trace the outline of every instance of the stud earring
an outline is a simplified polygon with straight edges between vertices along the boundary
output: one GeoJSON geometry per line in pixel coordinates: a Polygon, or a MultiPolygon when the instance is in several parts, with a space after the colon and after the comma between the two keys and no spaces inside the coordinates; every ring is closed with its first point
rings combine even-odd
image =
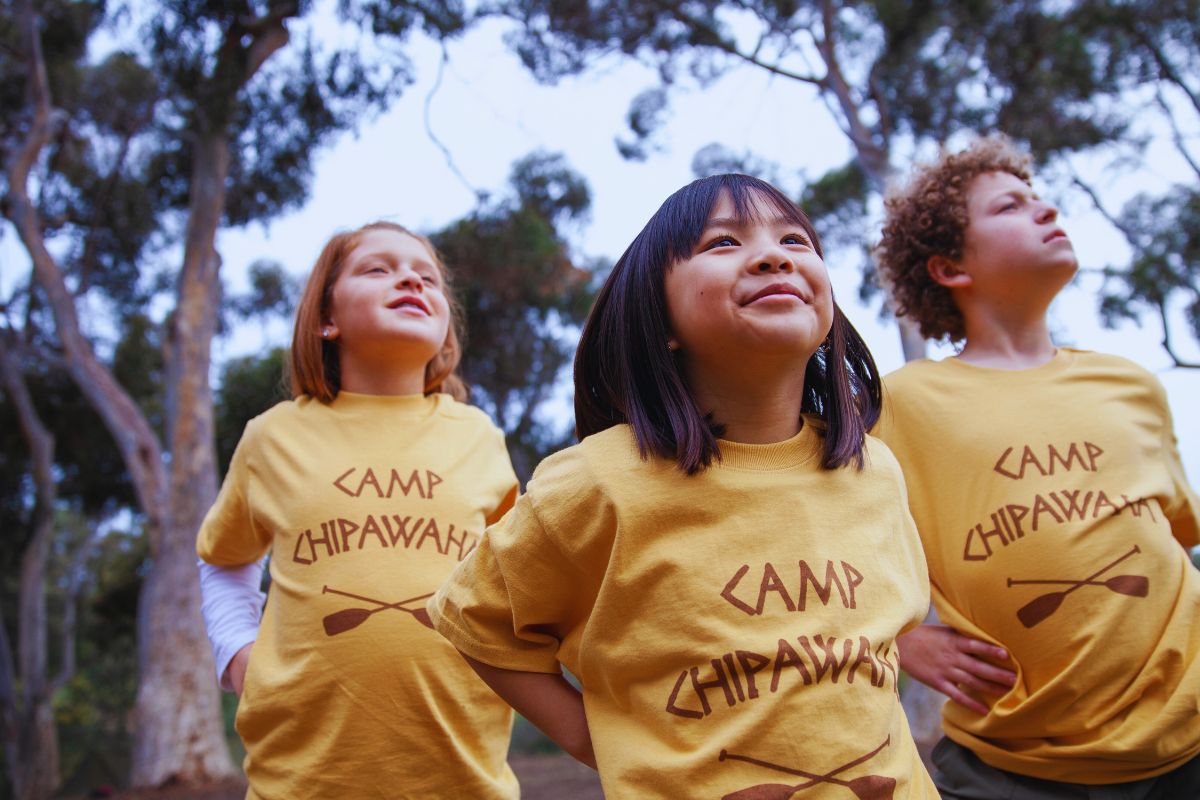
{"type": "Polygon", "coordinates": [[[331,329],[327,327],[321,330],[321,334],[322,338],[328,338],[331,334],[331,329]]]}

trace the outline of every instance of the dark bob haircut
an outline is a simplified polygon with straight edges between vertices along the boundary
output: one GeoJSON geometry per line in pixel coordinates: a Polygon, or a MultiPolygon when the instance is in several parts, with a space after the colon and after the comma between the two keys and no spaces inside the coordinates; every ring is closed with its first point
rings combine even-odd
{"type": "MultiPolygon", "coordinates": [[[[752,221],[757,214],[756,202],[777,212],[782,218],[803,228],[822,258],[820,240],[804,212],[774,186],[748,175],[728,174],[699,179],[670,195],[619,259],[599,293],[583,331],[574,366],[576,433],[580,439],[619,424],[630,424],[643,459],[652,454],[675,461],[683,472],[694,475],[720,457],[717,439],[723,428],[695,403],[681,369],[666,343],[671,336],[664,282],[666,272],[691,256],[720,197],[729,196],[740,222],[752,221]]],[[[869,349],[835,303],[831,330],[807,364],[801,410],[823,419],[823,468],[832,469],[852,463],[862,469],[865,434],[879,418],[882,386],[869,349]]]]}

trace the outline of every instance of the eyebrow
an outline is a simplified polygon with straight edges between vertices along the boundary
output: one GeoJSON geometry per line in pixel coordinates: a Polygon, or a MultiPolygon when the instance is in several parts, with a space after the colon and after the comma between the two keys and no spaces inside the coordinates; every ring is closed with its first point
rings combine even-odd
{"type": "Polygon", "coordinates": [[[991,202],[993,202],[1007,198],[1030,199],[1040,199],[1039,195],[1031,188],[1023,189],[1014,189],[1006,190],[1000,194],[993,196],[991,202]]]}

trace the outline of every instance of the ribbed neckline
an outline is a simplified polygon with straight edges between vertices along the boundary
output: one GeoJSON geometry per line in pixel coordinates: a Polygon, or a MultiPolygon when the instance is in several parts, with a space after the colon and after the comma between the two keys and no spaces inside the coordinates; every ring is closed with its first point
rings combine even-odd
{"type": "Polygon", "coordinates": [[[805,416],[802,429],[794,436],[784,441],[766,444],[748,444],[719,439],[718,443],[721,455],[720,466],[743,470],[766,471],[788,469],[818,458],[823,448],[823,441],[817,431],[819,420],[805,416]]]}
{"type": "Polygon", "coordinates": [[[1042,365],[1021,369],[1008,369],[983,366],[967,362],[955,357],[949,357],[934,363],[947,368],[978,376],[1007,381],[1031,379],[1040,379],[1057,374],[1069,368],[1078,353],[1083,352],[1073,348],[1058,347],[1053,357],[1042,365]]]}
{"type": "Polygon", "coordinates": [[[412,419],[420,419],[430,416],[436,412],[445,398],[450,396],[439,393],[428,395],[374,395],[355,393],[341,390],[328,406],[334,412],[354,415],[367,414],[385,414],[392,418],[399,416],[412,419]]]}

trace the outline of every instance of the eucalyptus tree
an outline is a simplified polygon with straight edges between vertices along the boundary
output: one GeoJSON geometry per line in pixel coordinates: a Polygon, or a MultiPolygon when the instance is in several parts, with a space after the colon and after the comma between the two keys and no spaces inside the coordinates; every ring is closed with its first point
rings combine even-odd
{"type": "MultiPolygon", "coordinates": [[[[539,80],[549,82],[587,70],[595,61],[616,52],[654,66],[658,79],[630,102],[629,134],[617,143],[627,157],[644,158],[653,150],[659,130],[669,117],[672,91],[686,84],[703,86],[735,68],[749,66],[775,76],[780,94],[825,110],[840,128],[852,150],[852,159],[807,185],[802,199],[815,214],[818,228],[839,239],[866,245],[869,203],[892,178],[898,156],[931,143],[943,143],[960,129],[1001,129],[1028,143],[1039,159],[1088,147],[1122,134],[1124,119],[1087,103],[1113,85],[1077,32],[1071,5],[1036,1],[956,0],[623,0],[602,3],[591,0],[498,0],[500,8],[519,23],[509,38],[520,58],[539,80]]],[[[907,358],[921,354],[925,346],[914,330],[904,327],[902,337],[907,358]]],[[[804,152],[804,131],[796,130],[796,152],[804,152]]],[[[863,261],[869,282],[872,272],[868,258],[863,261]]]]}
{"type": "Polygon", "coordinates": [[[556,425],[553,404],[574,351],[574,337],[591,304],[595,288],[594,276],[601,266],[575,258],[568,242],[571,227],[586,219],[592,199],[587,184],[559,155],[537,152],[520,159],[512,166],[509,191],[498,200],[487,201],[463,218],[434,233],[432,238],[450,267],[466,313],[468,341],[462,367],[472,393],[471,401],[483,407],[507,434],[509,449],[518,477],[525,482],[543,456],[565,445],[572,433],[556,425]]]}
{"type": "Polygon", "coordinates": [[[122,9],[109,31],[116,47],[94,62],[88,52],[106,8],[102,2],[12,0],[0,29],[6,45],[0,65],[0,146],[4,160],[3,212],[32,261],[40,299],[50,311],[62,363],[114,440],[132,488],[151,555],[138,614],[139,688],[135,712],[132,784],[140,786],[198,782],[231,774],[211,664],[200,620],[194,556],[194,534],[216,491],[209,350],[218,325],[221,260],[215,244],[219,228],[265,221],[305,201],[314,152],[371,111],[384,107],[411,79],[411,66],[398,43],[417,26],[451,36],[464,23],[443,4],[431,4],[432,17],[418,4],[341,3],[340,10],[352,23],[347,44],[324,49],[311,33],[295,42],[290,28],[302,27],[311,4],[281,0],[175,0],[147,9],[136,4],[122,9]],[[144,307],[154,298],[166,298],[171,311],[156,321],[164,352],[161,428],[116,377],[104,357],[104,324],[82,309],[122,314],[144,307]],[[73,36],[76,48],[64,48],[59,40],[73,36]],[[373,47],[376,31],[390,44],[373,47]]]}

